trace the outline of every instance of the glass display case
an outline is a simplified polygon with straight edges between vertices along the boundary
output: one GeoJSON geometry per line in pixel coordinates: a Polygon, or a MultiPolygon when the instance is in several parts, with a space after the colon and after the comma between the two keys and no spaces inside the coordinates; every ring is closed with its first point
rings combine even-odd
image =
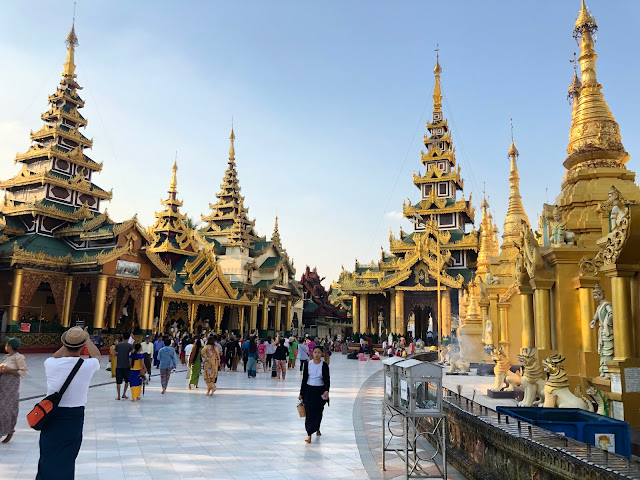
{"type": "Polygon", "coordinates": [[[398,408],[408,415],[415,416],[440,416],[442,412],[442,383],[443,367],[437,364],[410,359],[394,364],[398,371],[398,408]]]}
{"type": "Polygon", "coordinates": [[[399,404],[398,387],[398,371],[397,364],[406,360],[401,357],[391,357],[382,361],[384,378],[384,402],[397,408],[399,404]]]}

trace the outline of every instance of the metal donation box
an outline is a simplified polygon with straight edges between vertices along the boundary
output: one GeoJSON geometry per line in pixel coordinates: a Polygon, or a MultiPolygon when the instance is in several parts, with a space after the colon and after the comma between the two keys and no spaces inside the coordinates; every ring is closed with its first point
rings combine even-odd
{"type": "Polygon", "coordinates": [[[391,357],[382,361],[384,373],[384,400],[387,404],[395,407],[399,407],[399,397],[398,388],[399,382],[398,369],[397,364],[407,360],[400,357],[391,357]]]}
{"type": "Polygon", "coordinates": [[[398,387],[399,397],[397,407],[407,415],[430,417],[442,415],[442,383],[443,367],[437,364],[410,359],[395,364],[398,370],[398,387]]]}

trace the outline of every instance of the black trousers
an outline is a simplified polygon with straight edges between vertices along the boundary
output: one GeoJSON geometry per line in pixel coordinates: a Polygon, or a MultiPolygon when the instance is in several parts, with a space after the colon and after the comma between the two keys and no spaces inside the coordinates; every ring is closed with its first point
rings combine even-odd
{"type": "Polygon", "coordinates": [[[314,433],[320,430],[320,427],[323,415],[323,411],[325,402],[322,398],[325,388],[324,386],[313,386],[307,385],[303,400],[306,412],[305,423],[305,428],[308,436],[310,436],[314,433]]]}
{"type": "Polygon", "coordinates": [[[36,480],[73,480],[75,473],[75,462],[82,443],[85,407],[76,407],[74,408],[58,408],[52,417],[41,431],[39,440],[40,456],[36,480]]]}
{"type": "Polygon", "coordinates": [[[151,373],[151,365],[152,359],[150,354],[146,353],[145,354],[144,363],[148,374],[150,375],[151,373]]]}
{"type": "Polygon", "coordinates": [[[275,354],[266,354],[266,361],[267,367],[271,367],[272,366],[272,362],[273,356],[275,354]]]}
{"type": "Polygon", "coordinates": [[[306,360],[300,360],[300,372],[303,372],[304,366],[304,365],[308,363],[308,359],[304,359],[306,360]]]}

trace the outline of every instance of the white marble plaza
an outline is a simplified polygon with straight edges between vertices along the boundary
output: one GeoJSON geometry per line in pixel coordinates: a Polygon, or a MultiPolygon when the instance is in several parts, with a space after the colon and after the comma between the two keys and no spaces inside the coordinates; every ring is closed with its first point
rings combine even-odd
{"type": "MultiPolygon", "coordinates": [[[[83,444],[76,465],[76,480],[149,479],[162,480],[196,478],[205,479],[369,479],[356,443],[352,414],[354,402],[363,383],[381,368],[380,361],[357,362],[335,353],[331,361],[331,405],[326,408],[321,437],[305,445],[304,420],[299,418],[295,407],[301,378],[298,371],[289,370],[286,381],[280,383],[269,378],[270,374],[260,374],[256,380],[249,380],[243,372],[220,374],[217,391],[212,398],[206,397],[203,379],[198,390],[188,390],[185,371],[172,375],[166,395],[160,395],[159,376],[154,376],[141,402],[115,401],[116,393],[110,374],[106,371],[107,357],[103,357],[102,370],[95,375],[86,412],[83,444]]],[[[36,400],[25,400],[20,403],[20,416],[14,439],[9,444],[0,444],[0,480],[23,480],[36,478],[39,434],[28,427],[25,416],[36,400]]],[[[47,355],[26,355],[30,373],[21,386],[21,399],[45,393],[43,362],[47,355]]]]}

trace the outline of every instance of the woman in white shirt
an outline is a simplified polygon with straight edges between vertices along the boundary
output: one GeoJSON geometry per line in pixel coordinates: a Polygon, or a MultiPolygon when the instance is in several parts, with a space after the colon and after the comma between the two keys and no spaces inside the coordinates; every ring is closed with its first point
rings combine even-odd
{"type": "Polygon", "coordinates": [[[329,366],[323,360],[323,348],[319,345],[314,347],[312,359],[304,364],[303,377],[299,397],[304,403],[306,412],[305,427],[308,436],[305,440],[306,443],[310,443],[312,434],[316,433],[318,437],[321,436],[320,427],[322,419],[324,406],[329,400],[330,378],[329,366]]]}

